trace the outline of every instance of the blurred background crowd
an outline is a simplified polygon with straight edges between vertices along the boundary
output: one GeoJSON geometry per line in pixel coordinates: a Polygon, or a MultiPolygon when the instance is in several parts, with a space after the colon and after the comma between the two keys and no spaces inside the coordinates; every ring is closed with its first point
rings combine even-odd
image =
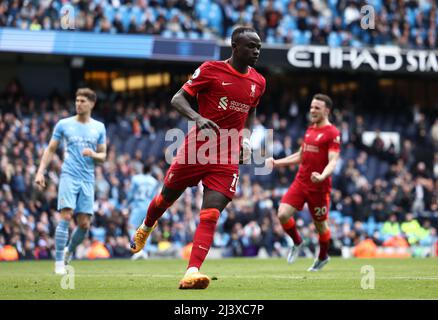
{"type": "Polygon", "coordinates": [[[63,22],[78,31],[109,33],[147,34],[169,37],[196,39],[225,39],[230,36],[234,26],[244,24],[253,26],[261,36],[263,42],[270,44],[280,43],[328,45],[332,47],[343,46],[358,47],[380,45],[396,45],[402,48],[434,49],[437,45],[438,19],[436,1],[431,0],[198,0],[24,0],[0,0],[0,27],[9,27],[32,30],[62,30],[63,22]],[[361,23],[368,27],[361,29],[361,23]]]}
{"type": "MultiPolygon", "coordinates": [[[[341,130],[342,158],[334,172],[330,219],[332,234],[331,255],[350,255],[363,256],[376,254],[376,247],[415,249],[414,255],[430,255],[432,246],[437,242],[438,212],[438,118],[415,105],[406,105],[387,113],[384,108],[361,110],[353,98],[334,94],[335,107],[330,120],[341,130]],[[399,140],[389,140],[381,135],[385,132],[399,133],[399,140]],[[373,133],[371,142],[364,140],[366,131],[373,133]]],[[[62,148],[56,155],[47,170],[48,187],[40,192],[33,183],[35,173],[43,152],[50,139],[54,125],[60,119],[74,114],[74,102],[71,97],[55,95],[42,99],[26,95],[18,82],[12,81],[0,98],[0,248],[13,245],[21,259],[47,259],[53,257],[54,232],[60,216],[56,209],[57,189],[62,161],[62,148]]],[[[187,122],[169,106],[170,98],[176,90],[171,89],[141,98],[113,96],[100,96],[92,117],[105,122],[107,130],[108,155],[106,162],[96,169],[96,194],[94,219],[88,239],[77,249],[77,258],[111,257],[126,258],[131,256],[129,249],[128,220],[130,208],[127,198],[132,176],[141,170],[144,163],[149,164],[155,177],[161,182],[169,165],[165,160],[164,153],[167,143],[164,138],[167,129],[178,127],[187,130],[187,122]]],[[[299,169],[295,166],[275,170],[269,175],[256,175],[252,166],[241,166],[240,178],[235,199],[221,215],[212,249],[224,256],[281,256],[290,243],[276,217],[279,201],[299,169]]],[[[261,149],[264,154],[272,153],[275,158],[284,157],[298,150],[307,125],[307,115],[310,96],[291,95],[286,89],[280,96],[273,91],[267,93],[260,104],[252,140],[254,151],[261,149]],[[264,146],[266,129],[273,129],[274,137],[272,146],[264,146]]],[[[202,197],[202,185],[187,190],[160,220],[158,228],[152,235],[148,253],[161,256],[178,256],[191,243],[198,220],[202,197]]],[[[313,255],[319,240],[306,207],[298,216],[297,222],[307,245],[304,255],[313,255]]],[[[385,103],[395,106],[389,98],[385,103]]]]}

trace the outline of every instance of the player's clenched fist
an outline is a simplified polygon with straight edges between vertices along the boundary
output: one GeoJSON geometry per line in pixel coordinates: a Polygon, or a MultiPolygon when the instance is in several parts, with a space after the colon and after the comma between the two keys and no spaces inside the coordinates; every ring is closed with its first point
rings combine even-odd
{"type": "Polygon", "coordinates": [[[249,139],[245,138],[242,142],[242,147],[239,162],[241,164],[247,164],[249,163],[251,158],[252,150],[249,139]]]}
{"type": "Polygon", "coordinates": [[[203,117],[199,117],[196,121],[197,128],[201,130],[204,129],[212,129],[217,131],[219,130],[219,126],[214,122],[208,119],[203,117]]]}
{"type": "Polygon", "coordinates": [[[311,177],[311,181],[314,183],[320,183],[324,181],[325,179],[320,173],[316,172],[312,172],[311,177]]]}
{"type": "Polygon", "coordinates": [[[82,154],[83,156],[90,157],[94,154],[94,151],[93,150],[89,148],[85,148],[84,150],[83,148],[82,154]]]}
{"type": "Polygon", "coordinates": [[[265,161],[265,167],[269,169],[273,169],[275,166],[275,159],[272,157],[268,158],[265,161]]]}
{"type": "Polygon", "coordinates": [[[45,182],[45,178],[43,174],[37,173],[35,179],[35,184],[40,188],[38,189],[42,189],[45,188],[46,184],[45,182]]]}

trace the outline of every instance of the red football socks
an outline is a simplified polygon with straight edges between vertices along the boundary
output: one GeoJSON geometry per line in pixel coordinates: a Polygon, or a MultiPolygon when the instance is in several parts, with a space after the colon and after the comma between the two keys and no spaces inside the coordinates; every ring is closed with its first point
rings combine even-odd
{"type": "Polygon", "coordinates": [[[164,213],[173,203],[171,202],[166,201],[161,194],[158,194],[158,195],[154,197],[150,204],[148,208],[147,215],[144,221],[144,224],[148,227],[152,227],[154,224],[164,213]]]}
{"type": "Polygon", "coordinates": [[[200,221],[194,235],[193,244],[189,262],[188,268],[193,267],[200,268],[206,257],[212,244],[217,222],[220,214],[219,210],[214,208],[210,208],[201,210],[200,215],[200,221]]]}
{"type": "Polygon", "coordinates": [[[319,235],[319,243],[320,247],[319,256],[319,260],[325,260],[328,256],[328,252],[331,235],[330,229],[327,229],[324,233],[320,234],[319,235]]]}
{"type": "Polygon", "coordinates": [[[296,227],[296,223],[293,217],[291,217],[287,223],[281,225],[286,233],[293,239],[294,245],[298,245],[302,243],[302,239],[296,227]]]}

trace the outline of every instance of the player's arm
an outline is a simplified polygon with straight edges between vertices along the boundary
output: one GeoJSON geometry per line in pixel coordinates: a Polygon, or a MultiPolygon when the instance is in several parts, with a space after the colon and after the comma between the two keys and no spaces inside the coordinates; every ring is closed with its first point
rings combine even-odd
{"type": "Polygon", "coordinates": [[[339,151],[329,151],[328,155],[329,161],[322,173],[314,172],[312,172],[311,177],[311,181],[314,183],[319,183],[323,181],[333,173],[336,167],[337,162],[340,156],[339,151]]]}
{"type": "Polygon", "coordinates": [[[277,160],[271,157],[271,158],[266,159],[266,164],[272,166],[272,168],[288,166],[297,164],[301,163],[302,157],[302,149],[300,146],[300,149],[296,152],[286,157],[277,160]]]}
{"type": "Polygon", "coordinates": [[[181,88],[171,99],[171,105],[182,115],[192,121],[195,121],[198,128],[201,129],[211,129],[218,130],[219,128],[217,124],[210,120],[203,117],[191,107],[191,103],[192,97],[185,90],[181,88]]]}
{"type": "Polygon", "coordinates": [[[90,157],[98,163],[102,163],[105,161],[107,153],[106,148],[107,150],[106,144],[98,144],[95,152],[94,150],[93,150],[89,148],[85,148],[82,153],[83,156],[87,156],[90,157]]]}
{"type": "Polygon", "coordinates": [[[48,165],[51,161],[59,145],[59,141],[55,139],[51,139],[48,146],[44,151],[40,164],[35,177],[35,182],[41,189],[46,187],[44,173],[48,165]]]}
{"type": "Polygon", "coordinates": [[[253,126],[256,116],[256,108],[254,107],[249,110],[247,120],[246,118],[245,125],[245,130],[242,131],[242,151],[240,156],[239,163],[240,164],[248,163],[251,157],[252,150],[251,149],[250,139],[253,126]]]}
{"type": "Polygon", "coordinates": [[[134,197],[137,187],[137,186],[133,178],[131,181],[131,185],[129,190],[127,194],[127,199],[126,199],[128,203],[131,203],[133,201],[134,197]]]}

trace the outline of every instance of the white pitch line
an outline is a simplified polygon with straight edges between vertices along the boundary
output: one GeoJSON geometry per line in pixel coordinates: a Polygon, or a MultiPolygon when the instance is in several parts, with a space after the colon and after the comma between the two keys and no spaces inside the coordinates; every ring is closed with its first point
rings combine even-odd
{"type": "MultiPolygon", "coordinates": [[[[218,275],[218,278],[223,279],[273,279],[306,280],[335,280],[340,278],[321,275],[310,274],[307,276],[292,276],[270,275],[257,276],[245,275],[237,275],[233,276],[227,275],[218,275]]],[[[99,276],[106,277],[104,276],[117,277],[133,277],[156,278],[177,278],[183,276],[179,274],[175,275],[169,274],[156,274],[152,275],[144,274],[111,274],[107,273],[103,274],[77,274],[74,276],[83,277],[99,276]]],[[[380,279],[391,280],[438,280],[438,276],[390,276],[380,277],[376,274],[376,280],[380,279]]],[[[342,279],[351,280],[360,280],[362,276],[358,275],[357,277],[342,277],[342,279]]]]}
{"type": "MultiPolygon", "coordinates": [[[[220,279],[258,279],[262,280],[265,279],[308,280],[336,280],[340,278],[322,274],[309,273],[308,275],[299,276],[267,275],[260,276],[254,275],[216,275],[220,279]]],[[[75,277],[123,277],[127,278],[131,277],[154,278],[178,278],[183,276],[183,274],[158,274],[136,273],[129,274],[111,273],[76,273],[75,277]]],[[[389,280],[438,280],[438,276],[433,275],[419,276],[390,276],[380,277],[376,274],[376,280],[380,279],[389,280]]],[[[46,276],[61,277],[51,273],[45,273],[41,274],[26,275],[28,276],[46,276]]],[[[358,275],[357,277],[342,277],[342,279],[349,280],[360,280],[362,276],[358,275]]],[[[36,279],[33,278],[28,281],[33,281],[36,279]]],[[[6,276],[10,278],[10,275],[6,276]]]]}

